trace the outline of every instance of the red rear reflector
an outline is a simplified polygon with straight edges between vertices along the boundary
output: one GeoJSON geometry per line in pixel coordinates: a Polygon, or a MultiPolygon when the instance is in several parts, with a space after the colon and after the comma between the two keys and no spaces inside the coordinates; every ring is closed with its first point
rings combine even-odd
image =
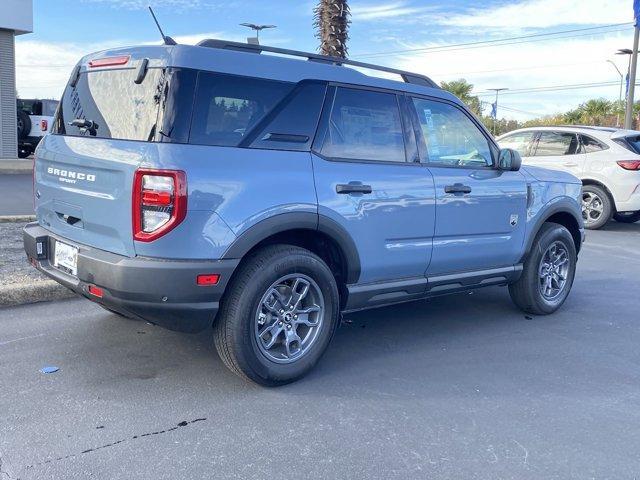
{"type": "Polygon", "coordinates": [[[156,205],[165,206],[171,204],[171,193],[167,192],[161,192],[155,191],[143,190],[142,199],[142,203],[145,205],[156,205]]]}
{"type": "Polygon", "coordinates": [[[626,170],[640,170],[640,160],[625,160],[621,161],[617,161],[617,164],[626,170]]]}
{"type": "Polygon", "coordinates": [[[206,286],[211,285],[215,285],[218,283],[220,276],[219,274],[202,274],[197,276],[197,285],[206,286]]]}
{"type": "Polygon", "coordinates": [[[91,60],[89,63],[89,67],[91,68],[108,66],[123,65],[127,64],[129,60],[130,56],[119,56],[115,57],[108,57],[99,59],[91,60]]]}
{"type": "Polygon", "coordinates": [[[41,130],[42,131],[46,132],[48,129],[48,122],[46,119],[42,119],[40,122],[40,126],[41,130]]]}
{"type": "Polygon", "coordinates": [[[95,296],[99,298],[102,298],[104,293],[102,289],[94,285],[89,285],[88,287],[88,291],[90,294],[95,296]]]}

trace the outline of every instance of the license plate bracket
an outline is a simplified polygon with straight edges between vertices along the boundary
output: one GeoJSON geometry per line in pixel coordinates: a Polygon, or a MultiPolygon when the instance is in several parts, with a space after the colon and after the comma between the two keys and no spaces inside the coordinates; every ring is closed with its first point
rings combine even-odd
{"type": "Polygon", "coordinates": [[[73,276],[77,276],[77,264],[78,248],[59,241],[56,241],[54,249],[54,257],[53,266],[73,276]]]}

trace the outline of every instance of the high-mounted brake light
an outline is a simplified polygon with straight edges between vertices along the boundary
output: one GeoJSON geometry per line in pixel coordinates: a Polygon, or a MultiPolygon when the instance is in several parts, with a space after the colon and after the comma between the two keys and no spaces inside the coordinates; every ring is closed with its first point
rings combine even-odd
{"type": "Polygon", "coordinates": [[[134,178],[132,211],[133,233],[135,241],[150,242],[166,234],[185,219],[187,207],[187,191],[186,174],[182,171],[168,170],[140,169],[135,172],[134,178]]]}
{"type": "Polygon", "coordinates": [[[89,61],[89,67],[92,68],[110,66],[126,65],[131,57],[127,55],[127,56],[106,57],[104,58],[96,59],[89,61]]]}
{"type": "Polygon", "coordinates": [[[616,163],[624,169],[627,170],[640,170],[640,160],[623,160],[621,161],[617,161],[616,163]]]}
{"type": "Polygon", "coordinates": [[[40,127],[41,131],[46,132],[48,129],[48,120],[44,119],[41,119],[40,122],[40,127]]]}

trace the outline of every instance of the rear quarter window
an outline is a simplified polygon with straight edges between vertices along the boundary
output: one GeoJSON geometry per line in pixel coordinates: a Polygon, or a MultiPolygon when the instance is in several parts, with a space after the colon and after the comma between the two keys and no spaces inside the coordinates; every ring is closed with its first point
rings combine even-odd
{"type": "Polygon", "coordinates": [[[198,76],[196,96],[193,113],[189,143],[204,145],[229,146],[237,146],[270,111],[291,92],[294,86],[292,83],[204,72],[200,72],[198,76]]]}

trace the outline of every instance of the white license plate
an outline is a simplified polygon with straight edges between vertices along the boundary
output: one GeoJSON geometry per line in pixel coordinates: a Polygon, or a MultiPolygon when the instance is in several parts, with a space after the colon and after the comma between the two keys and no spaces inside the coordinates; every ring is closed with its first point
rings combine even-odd
{"type": "Polygon", "coordinates": [[[55,243],[54,266],[74,276],[77,276],[77,260],[78,248],[58,241],[55,243]]]}

